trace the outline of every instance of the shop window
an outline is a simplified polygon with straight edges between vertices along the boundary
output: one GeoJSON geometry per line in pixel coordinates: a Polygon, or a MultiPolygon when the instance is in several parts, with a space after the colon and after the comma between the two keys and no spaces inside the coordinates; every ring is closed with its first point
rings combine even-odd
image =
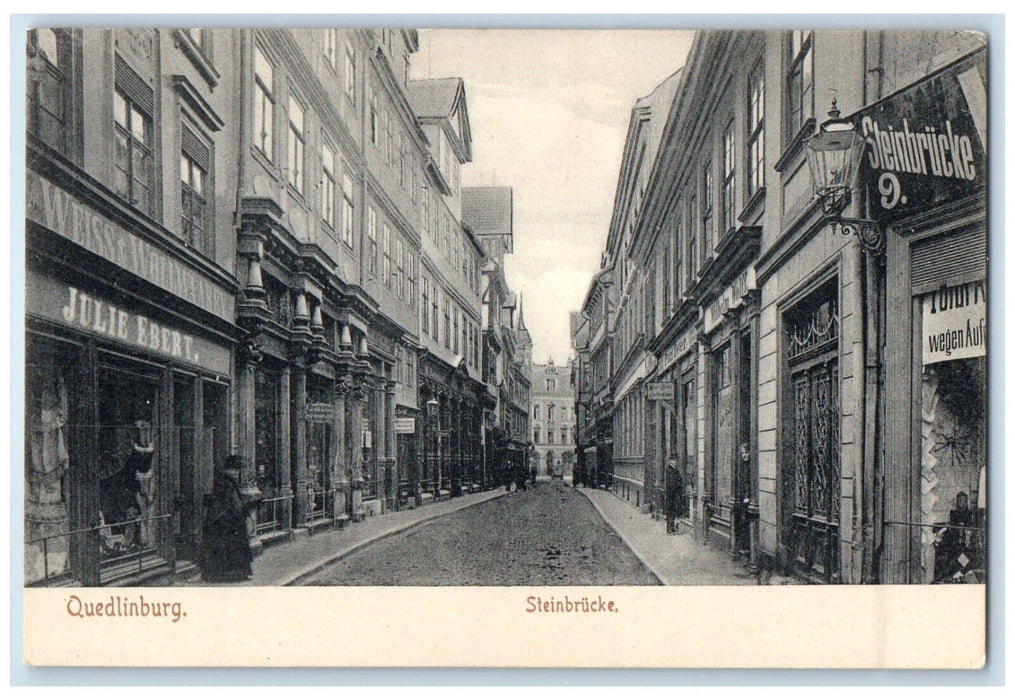
{"type": "Polygon", "coordinates": [[[714,458],[713,463],[714,499],[716,503],[725,503],[732,494],[732,476],[731,472],[734,449],[735,412],[731,372],[731,347],[729,343],[713,353],[713,389],[714,413],[713,420],[714,458]]]}
{"type": "Polygon", "coordinates": [[[838,359],[839,321],[837,298],[837,281],[832,279],[796,306],[786,316],[789,374],[789,463],[786,471],[792,490],[790,497],[790,546],[794,564],[802,573],[835,582],[839,575],[838,536],[841,450],[838,359]]]}
{"type": "Polygon", "coordinates": [[[69,511],[71,502],[71,410],[74,385],[71,369],[77,360],[70,347],[30,337],[26,356],[25,389],[25,424],[24,499],[25,555],[24,566],[25,584],[63,575],[71,568],[70,538],[63,534],[72,530],[69,511]]]}
{"type": "Polygon", "coordinates": [[[27,123],[28,131],[56,150],[67,156],[69,149],[68,119],[70,102],[71,40],[68,31],[48,28],[39,28],[28,32],[28,58],[27,123]]]}
{"type": "Polygon", "coordinates": [[[278,470],[278,374],[260,367],[255,374],[255,456],[256,481],[258,488],[267,499],[278,495],[280,484],[278,470]]]}
{"type": "Polygon", "coordinates": [[[181,180],[181,227],[184,239],[188,244],[209,255],[213,255],[213,251],[208,200],[209,176],[211,159],[210,148],[188,126],[182,126],[181,134],[180,176],[181,180]]]}
{"type": "Polygon", "coordinates": [[[142,369],[128,372],[127,363],[118,360],[116,366],[102,366],[99,373],[98,408],[98,444],[99,518],[102,525],[100,547],[103,559],[108,560],[154,547],[157,543],[156,518],[158,514],[158,486],[167,484],[168,480],[159,476],[159,470],[168,470],[170,465],[159,464],[157,446],[162,438],[158,433],[160,423],[157,409],[158,387],[156,378],[142,369]]]}
{"type": "Polygon", "coordinates": [[[116,67],[116,88],[114,92],[114,191],[146,214],[152,214],[153,181],[154,177],[152,135],[154,96],[150,87],[117,56],[116,67]]]}

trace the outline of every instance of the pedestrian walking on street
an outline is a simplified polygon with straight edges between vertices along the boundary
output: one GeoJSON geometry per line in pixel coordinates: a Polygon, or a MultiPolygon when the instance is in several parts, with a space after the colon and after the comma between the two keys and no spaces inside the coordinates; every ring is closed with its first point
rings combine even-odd
{"type": "Polygon", "coordinates": [[[536,485],[537,475],[537,470],[535,466],[531,466],[530,473],[533,489],[536,485]]]}
{"type": "Polygon", "coordinates": [[[668,461],[665,477],[665,502],[666,530],[667,534],[676,534],[675,520],[677,512],[679,498],[682,491],[682,476],[677,468],[676,461],[672,459],[668,461]]]}
{"type": "Polygon", "coordinates": [[[216,473],[212,494],[206,497],[207,510],[204,523],[201,557],[202,580],[209,582],[235,582],[250,578],[252,557],[247,531],[245,509],[239,486],[241,458],[235,454],[226,458],[224,468],[216,473]]]}

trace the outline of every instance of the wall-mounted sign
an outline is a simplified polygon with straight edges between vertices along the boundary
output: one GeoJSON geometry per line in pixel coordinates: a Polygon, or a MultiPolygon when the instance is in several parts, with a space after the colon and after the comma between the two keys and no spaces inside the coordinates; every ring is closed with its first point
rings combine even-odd
{"type": "Polygon", "coordinates": [[[415,434],[415,417],[394,417],[394,432],[397,434],[415,434]]]}
{"type": "Polygon", "coordinates": [[[235,321],[235,300],[232,294],[171,255],[99,214],[56,185],[31,171],[26,171],[26,218],[54,232],[145,280],[231,323],[235,321]]]}
{"type": "Polygon", "coordinates": [[[665,351],[661,354],[658,365],[658,371],[662,372],[666,370],[688,351],[693,348],[696,341],[696,331],[692,326],[683,333],[672,343],[667,347],[665,351]]]}
{"type": "Polygon", "coordinates": [[[726,289],[706,307],[704,318],[704,331],[708,333],[721,323],[723,316],[728,310],[738,308],[747,292],[756,288],[756,280],[754,266],[749,266],[738,275],[726,289]]]}
{"type": "Polygon", "coordinates": [[[674,397],[674,386],[673,382],[665,381],[660,382],[653,382],[646,384],[646,391],[645,396],[648,401],[673,401],[674,397]]]}
{"type": "Polygon", "coordinates": [[[334,407],[330,403],[322,402],[315,402],[306,404],[306,418],[307,422],[331,424],[334,420],[334,407]]]}
{"type": "Polygon", "coordinates": [[[868,189],[876,218],[887,222],[984,190],[986,185],[986,51],[981,51],[858,113],[855,123],[866,138],[866,146],[860,166],[860,177],[868,189]]]}
{"type": "Polygon", "coordinates": [[[26,282],[26,312],[63,326],[125,344],[158,355],[201,367],[217,374],[230,375],[230,353],[229,349],[152,319],[148,316],[112,303],[106,299],[88,291],[64,284],[52,278],[29,272],[26,282]]]}
{"type": "Polygon", "coordinates": [[[953,286],[945,286],[921,297],[923,324],[923,365],[959,359],[986,356],[986,285],[982,280],[953,286]]]}
{"type": "Polygon", "coordinates": [[[372,431],[368,430],[364,430],[362,433],[362,444],[363,448],[367,449],[371,449],[373,447],[372,442],[372,431]]]}

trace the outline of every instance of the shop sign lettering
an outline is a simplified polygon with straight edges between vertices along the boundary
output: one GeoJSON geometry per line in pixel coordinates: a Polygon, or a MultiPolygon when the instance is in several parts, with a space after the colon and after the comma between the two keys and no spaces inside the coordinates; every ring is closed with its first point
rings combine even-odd
{"type": "Polygon", "coordinates": [[[154,320],[147,316],[116,305],[103,298],[72,286],[68,286],[47,277],[29,274],[26,283],[26,311],[56,323],[160,355],[203,367],[219,374],[228,375],[230,371],[230,358],[228,350],[195,336],[154,320]]]}
{"type": "Polygon", "coordinates": [[[712,302],[705,309],[704,329],[706,333],[710,332],[722,322],[722,317],[728,310],[738,308],[747,292],[756,288],[755,269],[751,266],[742,271],[732,283],[712,302]]]}
{"type": "Polygon", "coordinates": [[[415,417],[396,417],[394,420],[394,432],[397,434],[415,434],[415,417]]]}
{"type": "Polygon", "coordinates": [[[981,52],[897,94],[858,113],[855,121],[866,141],[865,156],[861,162],[861,178],[874,196],[869,199],[877,209],[878,218],[887,222],[985,189],[986,99],[985,83],[986,67],[985,53],[981,52]]]}
{"type": "Polygon", "coordinates": [[[682,334],[669,346],[666,349],[661,356],[658,365],[658,369],[661,373],[666,370],[689,350],[693,347],[695,341],[696,333],[692,327],[682,334]]]}
{"type": "Polygon", "coordinates": [[[97,213],[57,186],[29,170],[26,174],[26,212],[27,218],[171,293],[223,319],[234,321],[234,299],[232,295],[180,261],[97,213]]]}
{"type": "Polygon", "coordinates": [[[674,383],[667,381],[655,382],[646,384],[646,391],[645,398],[650,401],[672,401],[674,398],[674,383]]]}
{"type": "Polygon", "coordinates": [[[953,286],[945,286],[922,297],[923,335],[923,364],[927,365],[952,360],[986,356],[986,285],[982,280],[953,286]]]}
{"type": "Polygon", "coordinates": [[[324,402],[315,402],[313,403],[308,403],[306,407],[306,418],[307,422],[318,423],[323,423],[327,424],[333,422],[334,418],[334,408],[331,404],[324,402]]]}

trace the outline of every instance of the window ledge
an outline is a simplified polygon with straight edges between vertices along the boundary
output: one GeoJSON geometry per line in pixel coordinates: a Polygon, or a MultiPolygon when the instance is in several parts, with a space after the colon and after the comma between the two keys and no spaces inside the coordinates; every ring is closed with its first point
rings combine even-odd
{"type": "Polygon", "coordinates": [[[221,76],[209,60],[200,46],[194,42],[189,33],[183,29],[176,29],[173,34],[175,44],[187,57],[206,81],[210,89],[214,89],[218,84],[221,76]]]}
{"type": "Polygon", "coordinates": [[[798,132],[791,140],[774,166],[774,169],[781,174],[785,171],[790,163],[801,153],[805,139],[811,136],[814,132],[816,120],[812,117],[805,121],[798,132]]]}
{"type": "Polygon", "coordinates": [[[737,219],[745,224],[748,224],[748,220],[754,217],[761,210],[765,197],[766,189],[763,185],[752,195],[739,215],[737,219]]]}

